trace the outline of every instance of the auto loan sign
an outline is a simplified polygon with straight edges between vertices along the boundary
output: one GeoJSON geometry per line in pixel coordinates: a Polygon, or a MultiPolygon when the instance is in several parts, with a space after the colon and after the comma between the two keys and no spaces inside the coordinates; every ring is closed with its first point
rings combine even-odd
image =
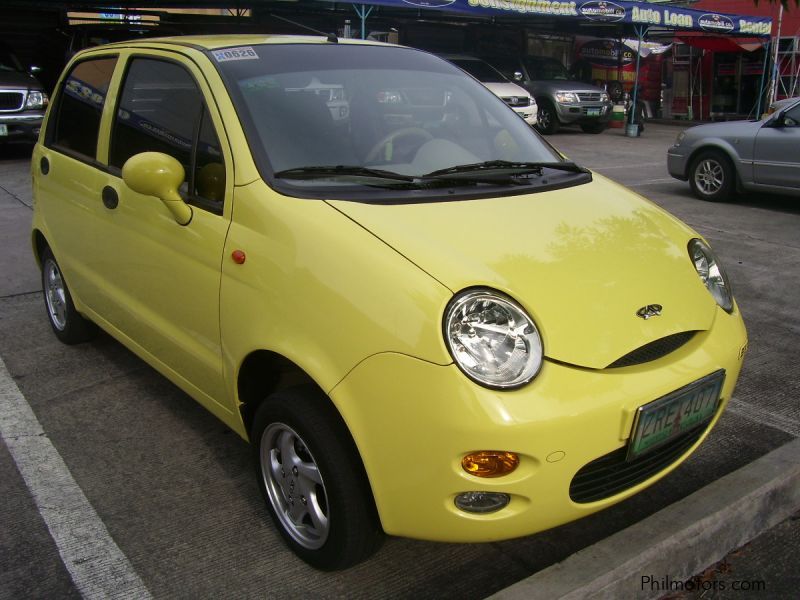
{"type": "Polygon", "coordinates": [[[772,23],[771,18],[706,12],[699,10],[624,0],[609,1],[601,0],[582,0],[570,1],[548,0],[372,0],[369,4],[412,7],[489,16],[507,15],[511,14],[565,18],[592,22],[617,23],[665,27],[675,29],[705,31],[710,33],[737,34],[766,37],[771,35],[772,23]]]}

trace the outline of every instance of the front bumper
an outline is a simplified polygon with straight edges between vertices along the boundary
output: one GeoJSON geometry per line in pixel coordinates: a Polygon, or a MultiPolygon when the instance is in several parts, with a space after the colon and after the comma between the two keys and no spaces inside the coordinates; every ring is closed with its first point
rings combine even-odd
{"type": "Polygon", "coordinates": [[[598,502],[576,503],[569,496],[570,483],[581,467],[627,445],[637,408],[721,368],[726,371],[720,407],[712,422],[713,426],[733,393],[746,343],[746,331],[737,310],[732,316],[719,309],[712,329],[695,335],[690,342],[667,356],[647,364],[615,369],[592,370],[546,361],[539,376],[529,385],[514,391],[492,391],[470,382],[455,365],[440,366],[395,353],[376,354],[361,363],[330,394],[350,429],[364,461],[384,530],[390,534],[438,541],[471,542],[507,539],[535,533],[586,516],[632,495],[669,473],[700,444],[711,427],[666,467],[643,482],[598,502]],[[512,474],[494,479],[477,478],[466,473],[459,464],[464,455],[479,450],[506,450],[520,454],[520,465],[512,474]],[[491,491],[509,494],[512,502],[495,513],[480,515],[462,512],[454,504],[455,495],[469,491],[491,491]]]}
{"type": "Polygon", "coordinates": [[[512,107],[513,110],[529,125],[533,126],[537,124],[538,120],[538,106],[535,104],[524,107],[512,107]]]}
{"type": "Polygon", "coordinates": [[[612,103],[601,103],[594,102],[590,103],[572,103],[568,104],[564,103],[556,103],[556,110],[559,121],[563,124],[581,124],[606,123],[610,121],[613,107],[612,103]]]}
{"type": "Polygon", "coordinates": [[[44,111],[26,111],[18,113],[0,113],[0,143],[8,141],[22,140],[34,142],[38,139],[44,117],[44,111]]]}
{"type": "Polygon", "coordinates": [[[667,167],[668,171],[671,176],[680,180],[685,181],[688,179],[687,170],[687,155],[676,147],[672,147],[667,152],[667,167]]]}

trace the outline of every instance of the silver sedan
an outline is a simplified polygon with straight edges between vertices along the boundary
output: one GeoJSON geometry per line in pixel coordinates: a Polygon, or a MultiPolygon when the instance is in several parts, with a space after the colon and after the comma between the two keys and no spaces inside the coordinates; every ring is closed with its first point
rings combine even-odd
{"type": "Polygon", "coordinates": [[[674,177],[684,181],[688,180],[692,190],[698,198],[711,201],[722,201],[728,199],[737,191],[759,191],[800,196],[800,99],[781,106],[774,114],[757,121],[741,121],[707,124],[690,128],[680,133],[675,143],[668,151],[668,171],[674,177]]]}

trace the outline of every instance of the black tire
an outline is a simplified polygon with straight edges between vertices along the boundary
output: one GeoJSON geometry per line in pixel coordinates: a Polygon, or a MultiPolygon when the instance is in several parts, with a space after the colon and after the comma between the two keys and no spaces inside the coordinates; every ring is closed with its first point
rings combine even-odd
{"type": "Polygon", "coordinates": [[[589,124],[582,124],[581,128],[583,132],[591,134],[599,134],[604,132],[608,127],[608,123],[591,123],[589,124]]]}
{"type": "Polygon", "coordinates": [[[555,107],[548,101],[542,101],[539,105],[537,127],[541,133],[549,135],[555,134],[559,130],[560,124],[555,107]]]}
{"type": "Polygon", "coordinates": [[[727,201],[732,196],[735,186],[735,171],[729,159],[723,152],[716,150],[706,150],[701,152],[692,160],[688,174],[690,186],[696,197],[703,200],[715,202],[727,201]]]}
{"type": "Polygon", "coordinates": [[[257,479],[274,523],[287,544],[299,557],[315,568],[328,571],[348,568],[366,559],[380,547],[384,537],[364,468],[354,443],[341,417],[324,394],[314,387],[308,386],[289,389],[273,394],[257,409],[251,430],[251,440],[255,449],[257,479]]]}
{"type": "Polygon", "coordinates": [[[97,334],[97,326],[82,316],[76,309],[62,272],[49,247],[45,247],[40,258],[44,302],[49,321],[56,336],[63,343],[71,345],[89,341],[97,334]]]}

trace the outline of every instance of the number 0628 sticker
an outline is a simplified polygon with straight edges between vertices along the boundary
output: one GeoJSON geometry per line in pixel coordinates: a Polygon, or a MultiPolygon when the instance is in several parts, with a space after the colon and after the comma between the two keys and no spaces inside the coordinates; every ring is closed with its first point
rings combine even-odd
{"type": "Polygon", "coordinates": [[[212,55],[217,62],[221,62],[239,60],[244,60],[257,59],[259,58],[255,50],[251,47],[239,47],[235,48],[230,48],[218,50],[213,50],[212,55]]]}

